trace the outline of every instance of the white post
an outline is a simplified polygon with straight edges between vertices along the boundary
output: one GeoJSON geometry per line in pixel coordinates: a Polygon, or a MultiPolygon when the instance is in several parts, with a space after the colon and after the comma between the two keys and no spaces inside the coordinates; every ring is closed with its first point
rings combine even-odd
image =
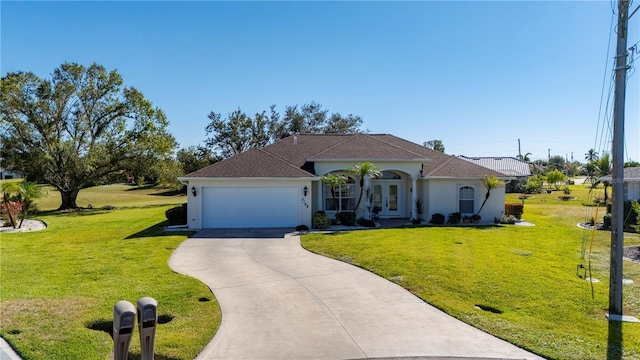
{"type": "Polygon", "coordinates": [[[418,193],[417,185],[417,181],[416,177],[412,177],[412,191],[411,189],[412,197],[412,212],[411,216],[413,220],[418,218],[417,211],[417,191],[418,193]]]}

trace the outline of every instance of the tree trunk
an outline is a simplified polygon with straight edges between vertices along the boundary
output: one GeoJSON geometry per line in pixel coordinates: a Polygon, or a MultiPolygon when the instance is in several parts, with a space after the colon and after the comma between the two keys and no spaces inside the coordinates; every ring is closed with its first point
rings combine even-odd
{"type": "Polygon", "coordinates": [[[74,189],[72,190],[66,190],[64,191],[60,190],[61,198],[61,204],[58,210],[62,210],[77,209],[78,207],[76,203],[77,195],[78,197],[79,190],[74,189]]]}

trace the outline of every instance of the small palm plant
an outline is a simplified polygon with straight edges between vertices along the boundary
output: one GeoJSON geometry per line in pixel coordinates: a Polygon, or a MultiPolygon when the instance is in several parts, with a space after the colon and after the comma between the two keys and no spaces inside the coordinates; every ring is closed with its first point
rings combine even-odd
{"type": "Polygon", "coordinates": [[[364,186],[365,177],[377,178],[381,176],[382,174],[381,170],[372,163],[370,162],[364,162],[351,167],[348,171],[358,178],[360,187],[359,196],[354,211],[358,212],[357,211],[360,205],[363,196],[364,186]]]}
{"type": "Polygon", "coordinates": [[[327,174],[321,177],[322,183],[329,185],[333,203],[335,211],[339,211],[336,195],[337,190],[341,188],[342,186],[346,185],[347,179],[346,177],[342,175],[331,174],[327,174]]]}
{"type": "Polygon", "coordinates": [[[482,209],[485,205],[490,196],[491,190],[501,185],[502,183],[503,182],[494,176],[488,176],[484,178],[483,177],[482,183],[486,189],[487,190],[485,196],[485,198],[481,206],[476,215],[479,215],[482,209]]]}

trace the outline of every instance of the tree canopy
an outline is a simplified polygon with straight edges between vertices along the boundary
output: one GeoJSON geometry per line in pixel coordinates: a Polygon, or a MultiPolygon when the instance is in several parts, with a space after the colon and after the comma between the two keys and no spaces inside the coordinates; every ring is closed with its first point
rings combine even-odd
{"type": "Polygon", "coordinates": [[[329,110],[325,109],[318,103],[312,102],[301,106],[287,106],[282,117],[276,109],[276,104],[270,107],[269,112],[263,111],[252,116],[248,115],[239,108],[224,118],[220,114],[213,111],[208,116],[210,121],[205,130],[208,137],[205,141],[205,146],[216,153],[216,155],[225,158],[241,153],[253,147],[262,147],[293,134],[352,134],[361,132],[362,118],[352,114],[345,116],[338,113],[329,114],[329,110]]]}
{"type": "Polygon", "coordinates": [[[74,63],[65,63],[53,71],[50,79],[42,79],[30,72],[17,72],[9,73],[1,79],[0,106],[0,138],[2,145],[0,152],[5,167],[23,174],[28,179],[49,184],[60,191],[62,201],[60,209],[77,208],[76,199],[80,190],[100,182],[117,173],[125,172],[134,165],[157,163],[171,157],[176,141],[166,130],[169,123],[163,111],[154,107],[136,88],[124,86],[122,77],[115,70],[107,71],[104,67],[94,63],[87,67],[74,63]]]}
{"type": "Polygon", "coordinates": [[[440,140],[435,139],[433,140],[427,141],[423,143],[423,146],[427,147],[427,148],[435,150],[443,153],[445,152],[445,148],[442,141],[440,140]]]}

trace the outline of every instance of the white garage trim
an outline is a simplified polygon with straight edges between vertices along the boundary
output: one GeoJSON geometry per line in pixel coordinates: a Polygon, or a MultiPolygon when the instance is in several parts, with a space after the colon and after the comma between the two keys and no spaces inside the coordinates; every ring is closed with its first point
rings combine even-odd
{"type": "Polygon", "coordinates": [[[279,185],[230,185],[202,186],[202,228],[259,228],[294,227],[303,223],[302,207],[304,206],[300,185],[295,184],[279,185]]]}

